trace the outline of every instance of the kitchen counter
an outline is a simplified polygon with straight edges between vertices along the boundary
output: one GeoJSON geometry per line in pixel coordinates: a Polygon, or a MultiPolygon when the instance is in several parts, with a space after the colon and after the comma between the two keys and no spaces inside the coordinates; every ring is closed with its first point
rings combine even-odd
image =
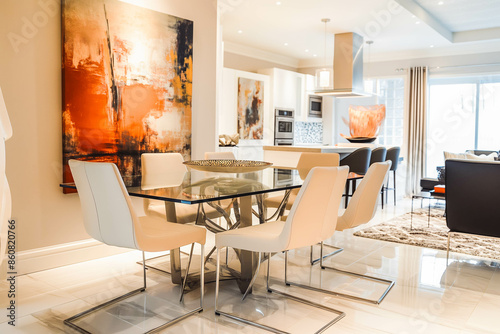
{"type": "Polygon", "coordinates": [[[264,161],[271,162],[276,167],[291,168],[295,168],[302,152],[330,153],[338,153],[341,158],[351,153],[361,147],[367,147],[374,148],[378,146],[374,144],[360,144],[345,143],[334,146],[326,145],[305,145],[283,146],[263,146],[264,154],[264,161]]]}

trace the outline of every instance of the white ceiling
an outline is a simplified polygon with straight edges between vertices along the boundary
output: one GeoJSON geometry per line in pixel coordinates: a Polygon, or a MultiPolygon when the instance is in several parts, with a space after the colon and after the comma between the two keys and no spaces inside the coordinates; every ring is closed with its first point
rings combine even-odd
{"type": "Polygon", "coordinates": [[[500,27],[500,0],[414,0],[422,7],[445,25],[449,29],[454,32],[500,27]]]}
{"type": "Polygon", "coordinates": [[[321,22],[321,18],[331,18],[327,26],[326,62],[331,65],[333,57],[334,34],[353,31],[374,42],[371,47],[365,49],[365,57],[369,57],[371,61],[500,51],[500,0],[309,0],[219,0],[219,5],[222,11],[221,20],[226,51],[250,55],[252,51],[261,50],[260,54],[267,53],[297,61],[298,67],[319,66],[325,65],[325,25],[321,22]]]}

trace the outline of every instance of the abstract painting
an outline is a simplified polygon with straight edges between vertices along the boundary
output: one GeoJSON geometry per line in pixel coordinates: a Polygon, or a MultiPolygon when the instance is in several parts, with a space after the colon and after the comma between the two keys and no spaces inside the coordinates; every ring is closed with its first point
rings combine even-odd
{"type": "Polygon", "coordinates": [[[263,139],[263,114],[264,82],[256,80],[239,77],[238,80],[238,132],[240,136],[240,139],[263,139]]]}
{"type": "Polygon", "coordinates": [[[193,43],[193,22],[166,14],[138,7],[115,0],[64,0],[62,10],[62,54],[63,98],[62,112],[63,134],[63,182],[71,182],[72,178],[68,165],[68,159],[92,161],[111,162],[117,165],[127,185],[138,185],[140,178],[140,155],[145,152],[179,152],[189,161],[191,153],[193,43]]]}

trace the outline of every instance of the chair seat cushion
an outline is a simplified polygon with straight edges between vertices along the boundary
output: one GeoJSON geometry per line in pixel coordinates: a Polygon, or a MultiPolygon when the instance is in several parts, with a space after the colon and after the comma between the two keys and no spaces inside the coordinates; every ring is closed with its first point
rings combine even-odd
{"type": "MultiPolygon", "coordinates": [[[[264,200],[264,205],[269,208],[278,208],[281,203],[283,199],[283,196],[272,196],[274,197],[269,197],[264,200]]],[[[287,210],[290,210],[298,193],[298,190],[294,189],[290,194],[290,195],[287,202],[286,207],[287,210]]]]}
{"type": "Polygon", "coordinates": [[[151,252],[164,251],[181,247],[193,243],[205,244],[206,240],[206,229],[196,226],[167,222],[163,219],[157,217],[145,216],[143,217],[139,217],[139,226],[134,227],[139,231],[136,231],[136,240],[140,250],[151,252]]]}
{"type": "Polygon", "coordinates": [[[251,251],[258,252],[278,252],[284,250],[284,246],[279,244],[279,237],[285,225],[285,221],[274,221],[262,224],[231,230],[216,234],[215,238],[216,248],[229,247],[251,251]]]}

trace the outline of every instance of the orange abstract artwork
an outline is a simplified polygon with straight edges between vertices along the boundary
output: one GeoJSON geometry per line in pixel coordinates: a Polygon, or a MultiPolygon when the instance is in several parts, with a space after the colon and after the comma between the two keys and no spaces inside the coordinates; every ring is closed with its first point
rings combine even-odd
{"type": "Polygon", "coordinates": [[[238,133],[241,139],[263,139],[263,108],[264,82],[240,77],[238,80],[238,133]]]}
{"type": "Polygon", "coordinates": [[[63,129],[63,182],[72,182],[72,177],[68,165],[70,159],[93,161],[112,162],[117,165],[127,185],[137,185],[140,179],[140,157],[143,152],[179,152],[188,160],[191,155],[193,22],[166,14],[145,9],[115,0],[67,0],[63,2],[62,18],[63,42],[62,49],[63,99],[62,111],[63,129]]]}
{"type": "Polygon", "coordinates": [[[378,134],[380,127],[385,118],[386,110],[385,105],[381,104],[382,105],[360,106],[349,105],[349,123],[350,137],[342,135],[345,138],[349,138],[353,139],[358,138],[375,138],[378,134]]]}

